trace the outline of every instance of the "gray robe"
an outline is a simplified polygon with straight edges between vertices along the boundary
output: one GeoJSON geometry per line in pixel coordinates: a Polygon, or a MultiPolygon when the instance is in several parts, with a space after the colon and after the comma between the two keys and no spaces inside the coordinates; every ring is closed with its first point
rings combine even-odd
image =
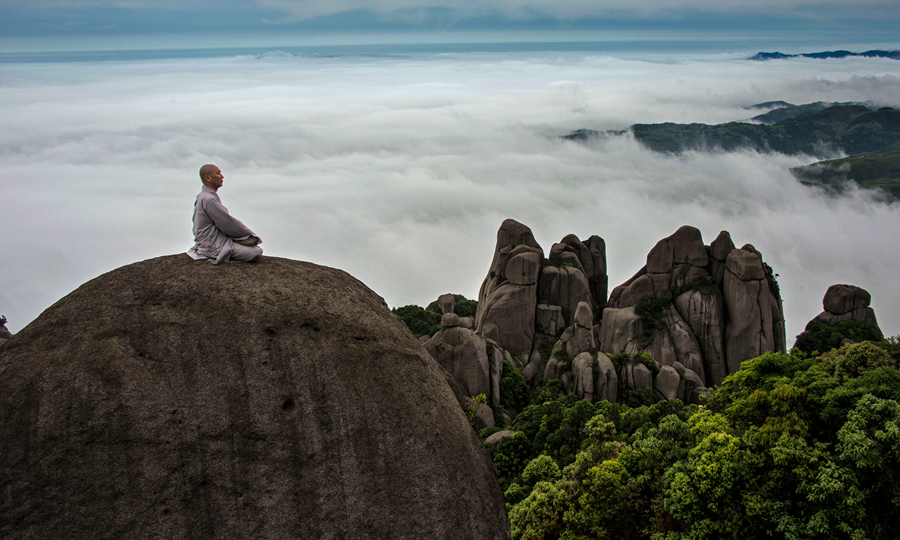
{"type": "Polygon", "coordinates": [[[193,218],[193,230],[195,245],[186,252],[195,260],[208,259],[214,264],[230,261],[234,240],[242,240],[257,235],[239,220],[231,216],[215,191],[204,185],[195,202],[193,218]]]}

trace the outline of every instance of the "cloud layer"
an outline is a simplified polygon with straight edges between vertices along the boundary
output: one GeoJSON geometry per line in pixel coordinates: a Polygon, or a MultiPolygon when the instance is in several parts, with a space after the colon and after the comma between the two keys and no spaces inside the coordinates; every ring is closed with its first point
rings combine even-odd
{"type": "Polygon", "coordinates": [[[426,304],[447,291],[475,297],[490,263],[497,228],[506,217],[529,225],[546,251],[566,234],[601,235],[607,242],[611,286],[620,284],[640,268],[653,245],[685,223],[699,227],[708,242],[727,229],[737,244],[753,243],[780,275],[790,340],[818,313],[827,286],[847,282],[868,289],[885,333],[900,333],[900,299],[893,281],[900,266],[899,208],[873,204],[861,193],[834,200],[798,185],[787,169],[812,161],[796,157],[698,153],[675,157],[653,154],[625,135],[583,145],[558,139],[576,128],[623,129],[636,122],[724,122],[754,115],[743,108],[764,101],[868,101],[900,107],[900,76],[896,62],[876,59],[820,61],[804,59],[761,63],[715,56],[654,62],[577,54],[438,55],[389,58],[313,58],[274,53],[261,57],[121,63],[0,65],[0,204],[6,248],[0,262],[0,309],[15,332],[59,298],[94,276],[133,261],[186,250],[191,245],[190,214],[199,183],[196,171],[205,162],[217,163],[226,174],[221,196],[232,212],[264,237],[267,255],[302,259],[344,269],[384,296],[390,305],[426,304]]]}

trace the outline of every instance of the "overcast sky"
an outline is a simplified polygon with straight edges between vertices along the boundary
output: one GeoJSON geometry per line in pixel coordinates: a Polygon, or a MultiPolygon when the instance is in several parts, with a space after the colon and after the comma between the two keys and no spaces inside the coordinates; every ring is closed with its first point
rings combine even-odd
{"type": "Polygon", "coordinates": [[[882,44],[896,41],[900,18],[900,4],[894,0],[861,0],[826,2],[806,0],[631,0],[401,0],[0,0],[0,51],[154,47],[222,47],[263,43],[283,46],[313,44],[330,41],[404,39],[404,34],[415,34],[419,40],[516,40],[543,39],[585,41],[628,38],[640,34],[683,39],[722,39],[751,38],[761,43],[781,44],[781,48],[853,44],[882,44]]]}
{"type": "Polygon", "coordinates": [[[873,203],[865,192],[833,200],[796,182],[788,169],[814,159],[750,153],[690,153],[679,157],[650,153],[627,135],[583,145],[558,138],[575,129],[620,130],[639,122],[724,122],[753,116],[744,108],[761,102],[864,101],[900,108],[900,62],[882,59],[747,61],[737,54],[661,55],[652,61],[586,53],[436,54],[383,57],[310,57],[273,52],[262,56],[129,62],[0,63],[0,215],[3,219],[3,253],[0,257],[0,309],[16,332],[55,301],[93,277],[134,261],[185,251],[191,246],[190,215],[199,184],[197,168],[210,161],[224,170],[223,203],[263,238],[266,254],[309,261],[346,270],[384,297],[390,306],[425,305],[448,291],[475,298],[491,261],[498,226],[508,217],[528,225],[546,252],[567,233],[606,238],[611,288],[625,281],[642,266],[652,245],[686,223],[700,228],[707,244],[722,230],[730,231],[736,245],[754,244],[781,277],[789,342],[820,309],[827,286],[845,282],[868,289],[885,333],[900,334],[900,293],[895,282],[900,263],[900,208],[873,203]]]}

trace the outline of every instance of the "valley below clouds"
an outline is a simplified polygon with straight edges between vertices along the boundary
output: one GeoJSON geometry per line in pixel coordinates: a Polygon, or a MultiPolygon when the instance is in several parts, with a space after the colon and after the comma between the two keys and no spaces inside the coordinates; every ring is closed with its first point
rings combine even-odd
{"type": "Polygon", "coordinates": [[[566,234],[599,235],[606,240],[610,289],[639,271],[654,243],[686,224],[700,228],[708,245],[722,229],[730,232],[736,246],[752,243],[780,276],[789,345],[821,308],[827,286],[843,282],[868,289],[883,332],[900,334],[900,291],[895,284],[900,266],[900,207],[876,202],[870,193],[855,190],[836,198],[798,184],[789,168],[810,164],[817,158],[743,152],[691,152],[675,156],[650,152],[626,134],[580,143],[559,138],[575,129],[624,130],[634,123],[721,123],[756,116],[748,107],[763,102],[857,101],[900,108],[900,63],[874,58],[753,62],[730,55],[617,57],[576,53],[451,54],[313,57],[272,52],[261,56],[175,60],[0,64],[0,204],[4,248],[0,263],[0,310],[14,333],[79,284],[124,264],[186,250],[192,245],[191,216],[202,163],[216,163],[226,175],[220,196],[230,211],[263,237],[265,255],[301,259],[347,271],[385,298],[390,306],[425,305],[448,291],[475,298],[491,262],[498,226],[508,217],[529,225],[545,253],[566,234]]]}

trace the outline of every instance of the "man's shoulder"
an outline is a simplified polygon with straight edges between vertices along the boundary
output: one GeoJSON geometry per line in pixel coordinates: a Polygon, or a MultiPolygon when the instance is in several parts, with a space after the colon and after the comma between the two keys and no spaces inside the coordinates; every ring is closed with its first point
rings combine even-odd
{"type": "Polygon", "coordinates": [[[197,197],[197,201],[202,201],[213,200],[217,202],[221,202],[219,197],[215,191],[211,189],[204,185],[197,197]]]}

